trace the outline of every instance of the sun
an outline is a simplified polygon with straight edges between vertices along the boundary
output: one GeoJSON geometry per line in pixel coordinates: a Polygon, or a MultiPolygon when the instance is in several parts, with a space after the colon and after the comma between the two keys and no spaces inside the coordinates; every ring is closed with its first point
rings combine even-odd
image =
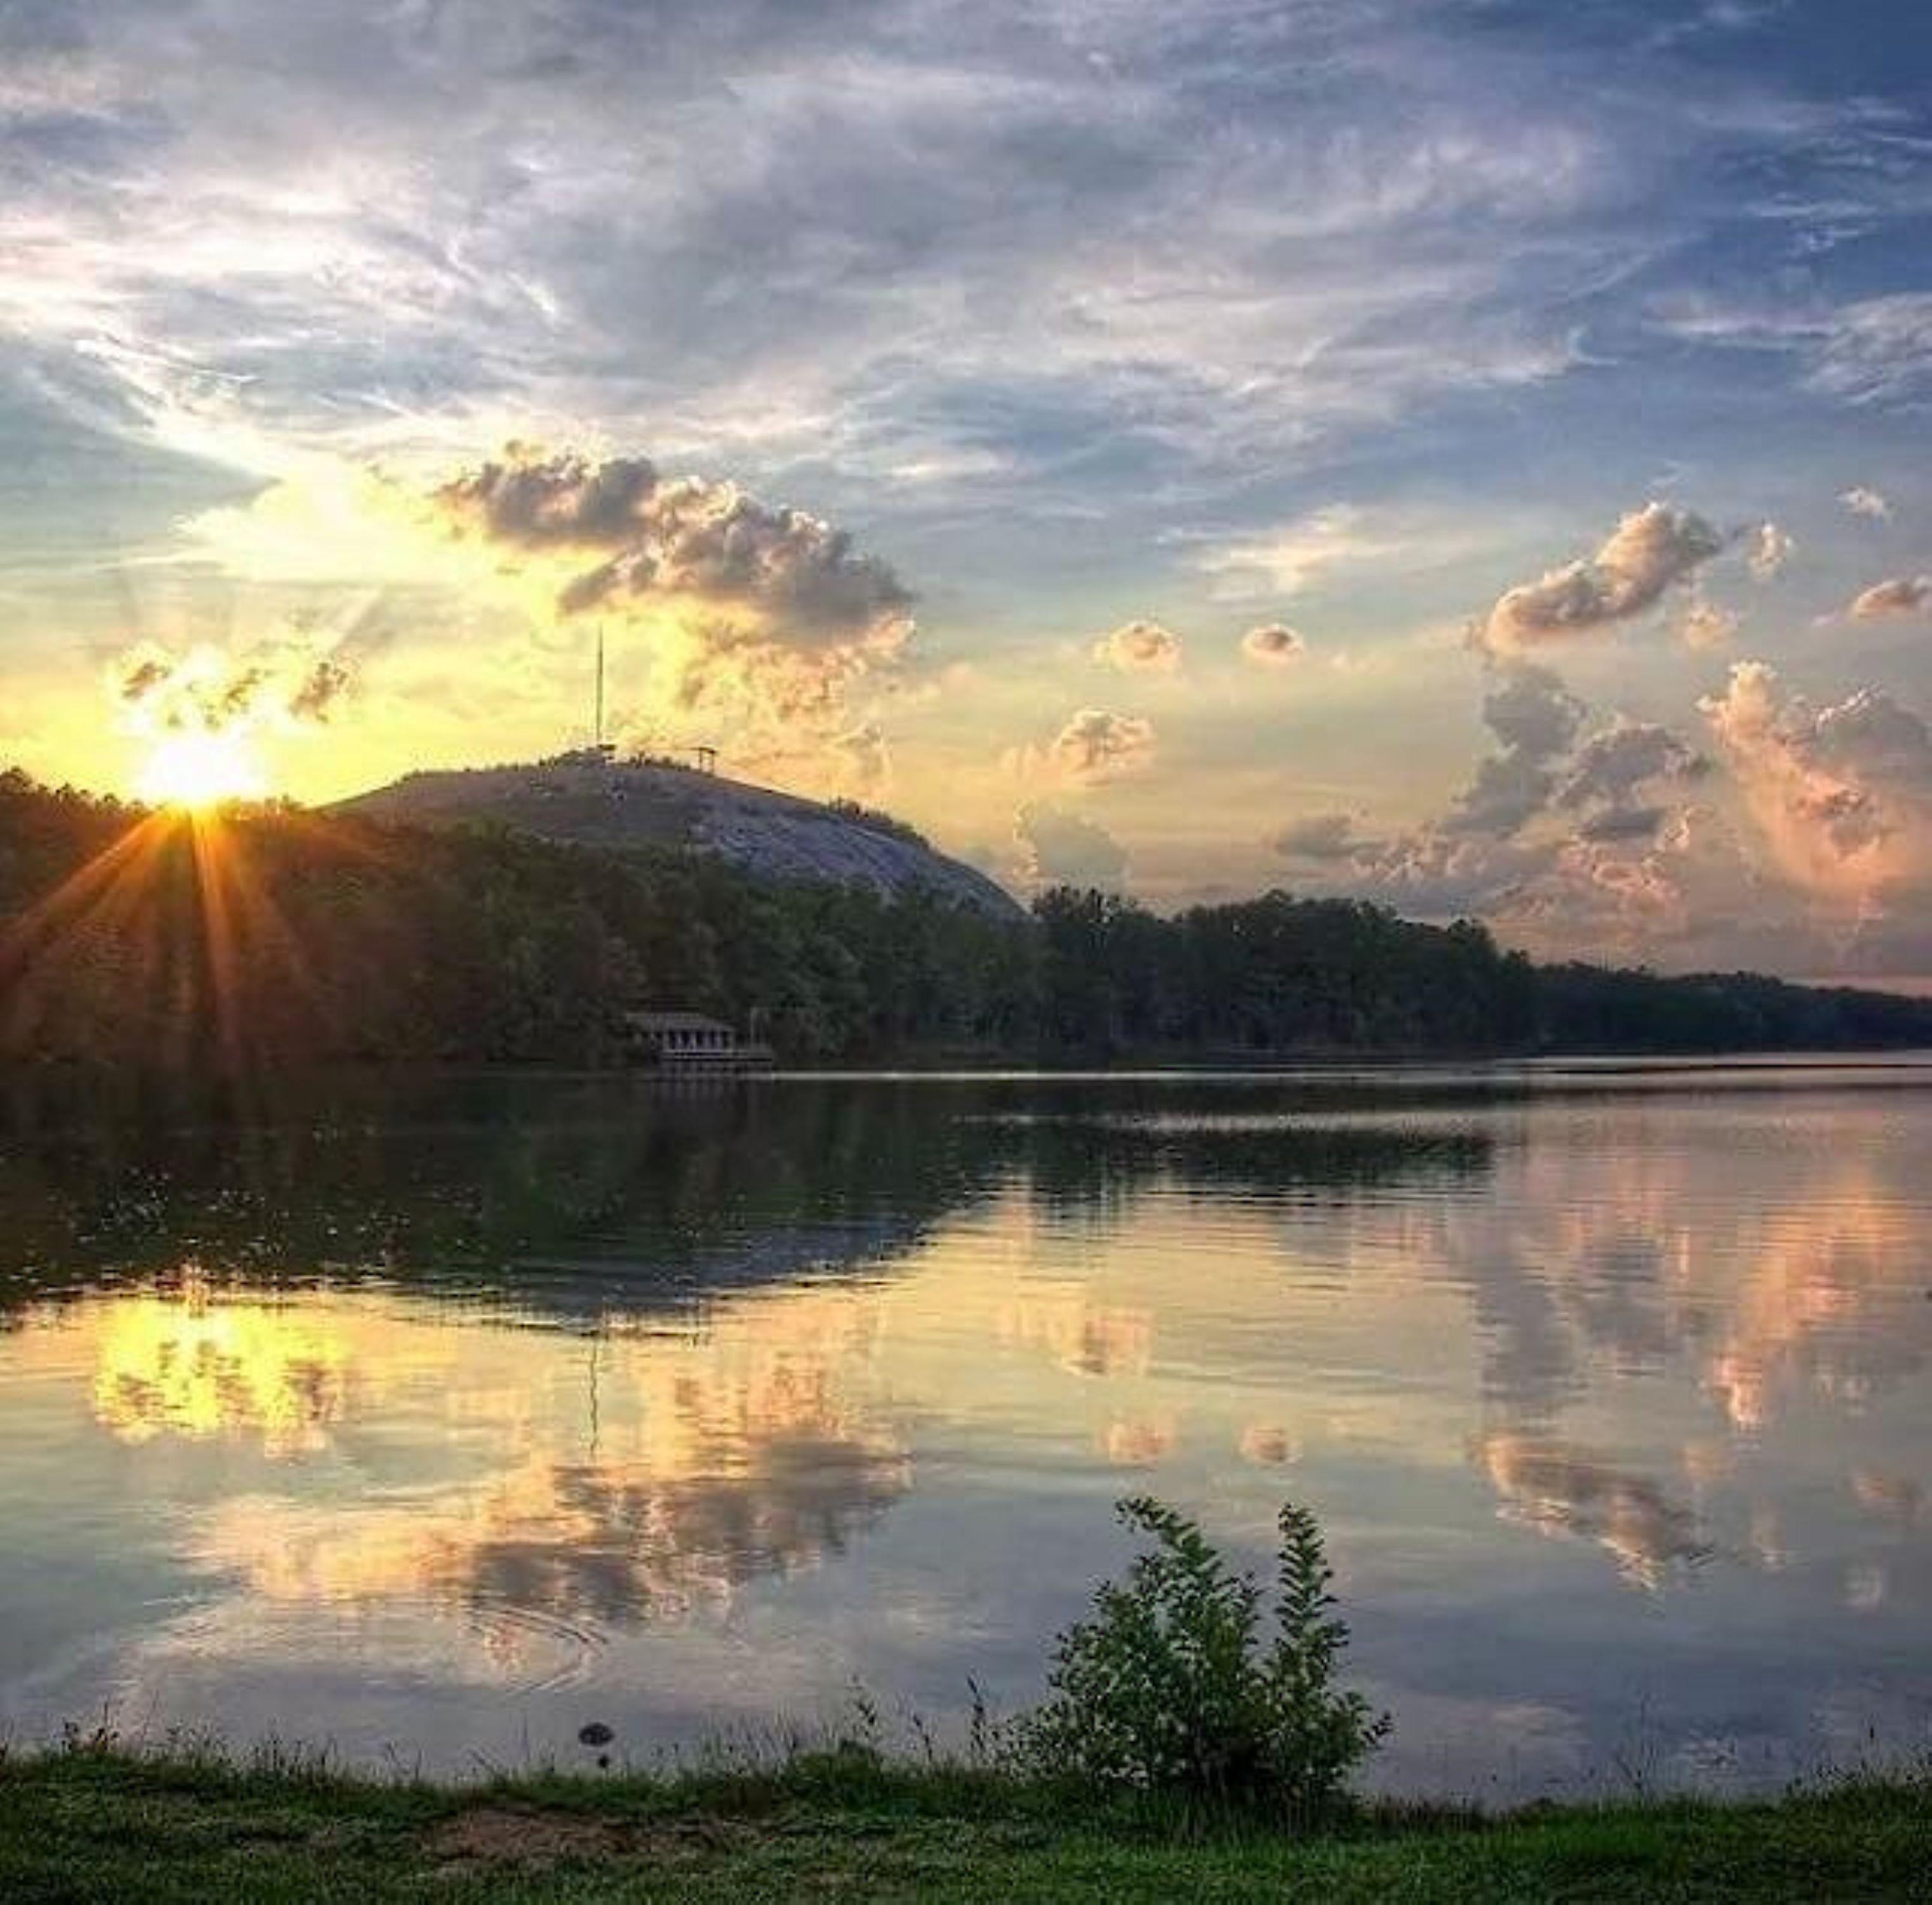
{"type": "Polygon", "coordinates": [[[243,736],[236,733],[195,731],[172,735],[159,742],[148,758],[140,776],[137,793],[147,802],[204,811],[228,801],[261,799],[267,790],[266,777],[243,736]]]}

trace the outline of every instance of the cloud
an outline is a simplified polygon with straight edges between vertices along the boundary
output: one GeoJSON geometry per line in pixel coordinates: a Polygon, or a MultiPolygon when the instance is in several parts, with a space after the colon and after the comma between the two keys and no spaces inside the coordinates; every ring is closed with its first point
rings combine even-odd
{"type": "Polygon", "coordinates": [[[1482,704],[1484,722],[1507,749],[1540,762],[1562,752],[1570,745],[1587,710],[1553,672],[1532,664],[1516,664],[1499,670],[1482,704]]]}
{"type": "Polygon", "coordinates": [[[1091,652],[1094,658],[1124,672],[1172,672],[1180,667],[1182,646],[1179,638],[1161,624],[1148,620],[1134,620],[1118,627],[1096,642],[1091,652]]]}
{"type": "Polygon", "coordinates": [[[831,754],[844,770],[844,778],[863,790],[873,790],[884,785],[890,778],[890,755],[884,736],[877,722],[864,722],[833,736],[829,745],[831,754]]]}
{"type": "Polygon", "coordinates": [[[1796,548],[1794,538],[1776,524],[1766,520],[1745,533],[1748,566],[1754,578],[1761,582],[1771,580],[1780,573],[1788,562],[1796,548]]]}
{"type": "Polygon", "coordinates": [[[1346,812],[1336,811],[1310,814],[1282,828],[1270,843],[1276,853],[1291,862],[1325,865],[1350,860],[1361,854],[1374,853],[1378,843],[1362,838],[1354,832],[1354,817],[1346,812]]]}
{"type": "Polygon", "coordinates": [[[1922,890],[1932,875],[1932,734],[1922,718],[1880,691],[1865,688],[1821,709],[1784,690],[1774,669],[1759,661],[1734,664],[1724,692],[1699,704],[1762,838],[1785,875],[1825,903],[1855,916],[1896,912],[1901,904],[1932,903],[1932,892],[1922,890]]]}
{"type": "Polygon", "coordinates": [[[1552,673],[1532,664],[1517,664],[1502,670],[1484,698],[1484,720],[1502,744],[1499,751],[1480,761],[1472,781],[1456,796],[1438,824],[1444,834],[1502,839],[1512,836],[1547,807],[1557,782],[1552,764],[1570,747],[1586,710],[1552,673]]]}
{"type": "Polygon", "coordinates": [[[736,732],[745,748],[768,752],[804,734],[836,735],[847,692],[860,678],[899,663],[914,631],[911,592],[886,563],[858,550],[850,533],[796,508],[764,504],[730,482],[666,476],[640,456],[602,460],[514,445],[503,456],[466,471],[432,492],[429,516],[448,536],[488,549],[503,572],[538,588],[556,620],[621,616],[648,637],[655,716],[686,717],[736,732]]]}
{"type": "Polygon", "coordinates": [[[1684,580],[1724,548],[1724,537],[1700,515],[1654,501],[1625,516],[1594,556],[1548,572],[1538,580],[1510,589],[1499,598],[1487,618],[1484,637],[1491,647],[1506,653],[1564,640],[1632,618],[1653,606],[1672,586],[1684,580]]]}
{"type": "Polygon", "coordinates": [[[1837,304],[1790,302],[1743,308],[1715,306],[1693,297],[1660,316],[1663,328],[1682,339],[1731,348],[1795,355],[1803,362],[1803,382],[1808,388],[1856,406],[1876,408],[1913,402],[1932,386],[1932,294],[1915,289],[1837,304]]]}
{"type": "Polygon", "coordinates": [[[1678,632],[1686,646],[1700,651],[1726,646],[1740,628],[1742,618],[1734,610],[1707,601],[1698,600],[1688,603],[1678,624],[1678,632]]]}
{"type": "Polygon", "coordinates": [[[1323,883],[1324,890],[1376,902],[1410,916],[1438,920],[1490,915],[1508,906],[1519,889],[1546,874],[1556,858],[1555,848],[1544,842],[1457,836],[1436,827],[1426,826],[1364,847],[1323,883]]]}
{"type": "Polygon", "coordinates": [[[1840,493],[1838,500],[1852,514],[1879,520],[1889,520],[1892,514],[1891,506],[1886,496],[1876,489],[1865,485],[1856,485],[1840,493]]]}
{"type": "Polygon", "coordinates": [[[1014,838],[1023,850],[1026,878],[1037,886],[1066,885],[1114,890],[1122,884],[1129,862],[1126,851],[1102,826],[1076,812],[1049,803],[1027,803],[1015,815],[1014,838]]]}
{"type": "Polygon", "coordinates": [[[1922,575],[1888,578],[1864,590],[1850,603],[1846,613],[1854,620],[1868,620],[1906,617],[1922,614],[1932,604],[1932,576],[1922,575]]]}
{"type": "Polygon", "coordinates": [[[1262,538],[1238,541],[1218,548],[1200,556],[1198,566],[1214,579],[1214,593],[1223,599],[1239,599],[1260,595],[1294,596],[1306,591],[1331,568],[1378,563],[1406,550],[1402,538],[1366,529],[1364,512],[1356,506],[1340,502],[1313,511],[1262,538]]]}
{"type": "MultiPolygon", "coordinates": [[[[1634,794],[1658,782],[1693,778],[1706,771],[1708,763],[1672,731],[1659,724],[1619,718],[1586,740],[1568,763],[1555,796],[1557,806],[1570,810],[1598,806],[1622,812],[1634,794]]],[[[1606,837],[1600,826],[1597,837],[1606,837]]]]}
{"type": "Polygon", "coordinates": [[[1647,255],[1652,239],[1618,225],[1593,232],[1587,266],[1548,244],[1542,223],[1607,200],[1611,130],[1507,95],[1488,63],[1432,25],[1430,57],[1389,64],[1379,10],[1322,26],[1322,42],[1382,110],[1341,95],[1310,110],[1275,38],[1218,0],[1159,21],[1111,5],[931,16],[913,0],[723,0],[698,10],[574,0],[427,25],[419,10],[350,0],[294,42],[239,0],[186,8],[130,6],[91,20],[68,51],[4,63],[16,244],[0,301],[38,336],[125,338],[128,358],[172,352],[170,380],[230,380],[236,406],[284,440],[448,444],[479,415],[652,422],[655,442],[716,452],[752,439],[854,468],[950,470],[964,488],[994,466],[1038,475],[1072,430],[1110,448],[1124,411],[1203,466],[1263,444],[1286,452],[1358,420],[1388,418],[1442,393],[1540,382],[1574,362],[1578,292],[1647,255]],[[1253,67],[1234,80],[1227,46],[1259,34],[1253,67]],[[1479,254],[1466,234],[1500,222],[1511,235],[1479,254]],[[768,296],[736,296],[747,257],[768,296]]]}
{"type": "Polygon", "coordinates": [[[1826,314],[1815,326],[1816,361],[1810,380],[1820,389],[1860,404],[1886,402],[1912,395],[1932,386],[1932,293],[1914,290],[1856,301],[1826,314]]]}
{"type": "Polygon", "coordinates": [[[1762,662],[1736,664],[1724,692],[1700,703],[1714,760],[1672,726],[1619,714],[1600,719],[1547,668],[1490,658],[1483,713],[1496,743],[1457,793],[1420,825],[1370,836],[1343,812],[1310,814],[1288,826],[1270,843],[1312,890],[1372,900],[1418,917],[1480,916],[1506,940],[1544,957],[1637,962],[1692,970],[1750,966],[1798,973],[1888,975],[1932,969],[1932,732],[1918,713],[1880,691],[1864,688],[1818,706],[1788,692],[1762,662]]]}
{"type": "Polygon", "coordinates": [[[1267,667],[1284,667],[1292,663],[1305,652],[1306,644],[1300,633],[1288,626],[1279,622],[1260,625],[1250,628],[1241,638],[1240,648],[1244,656],[1250,662],[1267,667]]]}
{"type": "Polygon", "coordinates": [[[1579,838],[1588,843],[1604,844],[1654,841],[1669,817],[1669,810],[1660,805],[1610,808],[1585,820],[1579,828],[1579,838]]]}
{"type": "Polygon", "coordinates": [[[352,670],[334,654],[312,652],[298,644],[267,642],[232,651],[202,644],[178,652],[152,643],[141,645],[118,658],[109,669],[109,688],[136,731],[145,734],[219,734],[274,726],[287,728],[320,724],[329,720],[352,684],[352,670]]]}
{"type": "Polygon", "coordinates": [[[1696,1566],[1712,1553],[1690,1509],[1672,1502],[1648,1479],[1594,1457],[1558,1440],[1506,1430],[1488,1434],[1477,1448],[1480,1461],[1503,1501],[1504,1517],[1548,1535],[1593,1541],[1610,1551],[1622,1575],[1634,1584],[1654,1590],[1676,1569],[1696,1566]]]}
{"type": "Polygon", "coordinates": [[[1052,760],[1066,776],[1079,782],[1096,784],[1142,772],[1152,763],[1156,736],[1152,723],[1144,718],[1088,708],[1076,711],[1053,740],[1049,752],[1052,760]]]}
{"type": "Polygon", "coordinates": [[[697,602],[753,618],[782,640],[897,647],[910,632],[913,596],[885,563],[858,552],[850,534],[799,509],[764,505],[730,482],[662,476],[648,459],[632,457],[592,462],[578,455],[513,446],[504,460],[486,462],[439,488],[434,502],[454,531],[500,546],[598,558],[566,584],[557,606],[566,615],[656,599],[697,602]]]}
{"type": "Polygon", "coordinates": [[[1378,839],[1360,837],[1344,814],[1318,814],[1285,831],[1274,844],[1328,890],[1348,892],[1431,919],[1477,915],[1564,955],[1596,955],[1681,916],[1681,896],[1661,863],[1666,842],[1682,817],[1669,798],[1701,778],[1708,765],[1682,738],[1661,725],[1618,717],[1590,726],[1588,708],[1550,670],[1534,664],[1492,661],[1483,714],[1498,745],[1438,814],[1419,826],[1378,839]]]}

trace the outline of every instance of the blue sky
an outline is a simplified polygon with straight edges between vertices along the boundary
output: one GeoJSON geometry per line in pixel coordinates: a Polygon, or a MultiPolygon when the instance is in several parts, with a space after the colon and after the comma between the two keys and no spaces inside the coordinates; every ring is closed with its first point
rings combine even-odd
{"type": "Polygon", "coordinates": [[[1,752],[50,777],[133,787],[159,730],[204,720],[224,669],[282,683],[247,700],[248,742],[270,784],[320,800],[423,764],[519,757],[582,738],[593,628],[604,626],[625,733],[656,747],[715,740],[739,772],[890,806],[1010,880],[1105,878],[1166,905],[1281,884],[1482,917],[1533,950],[1876,976],[1932,972],[1932,34],[1912,4],[1490,4],[1475,0],[1051,0],[966,6],[911,0],[262,4],[49,4],[0,10],[1,752]],[[345,686],[320,711],[293,690],[322,660],[345,686]],[[1108,644],[1136,622],[1171,640],[1108,644]]]}

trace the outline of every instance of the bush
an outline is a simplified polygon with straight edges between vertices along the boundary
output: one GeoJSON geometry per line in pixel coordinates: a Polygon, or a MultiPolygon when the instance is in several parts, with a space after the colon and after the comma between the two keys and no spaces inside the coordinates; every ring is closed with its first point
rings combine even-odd
{"type": "Polygon", "coordinates": [[[1152,1498],[1138,1496],[1118,1504],[1120,1520],[1154,1538],[1155,1549],[1136,1559],[1125,1581],[1106,1582],[1095,1592],[1093,1614],[1059,1636],[1049,1681],[1054,1697],[1017,1724],[1012,1749],[1024,1771],[1039,1778],[1070,1778],[1100,1787],[1307,1815],[1329,1808],[1341,1797],[1348,1776],[1388,1736],[1390,1720],[1333,1682],[1348,1629],[1337,1617],[1320,1528],[1310,1510],[1285,1504],[1278,1520],[1280,1544],[1274,1642],[1264,1643],[1259,1587],[1251,1576],[1232,1572],[1189,1517],[1152,1498]]]}

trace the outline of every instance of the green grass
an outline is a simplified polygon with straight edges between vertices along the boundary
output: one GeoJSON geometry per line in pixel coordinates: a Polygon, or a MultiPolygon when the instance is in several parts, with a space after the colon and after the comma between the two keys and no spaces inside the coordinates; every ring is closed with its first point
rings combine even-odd
{"type": "Polygon", "coordinates": [[[896,1768],[856,1755],[811,1754],[767,1771],[586,1778],[542,1775],[464,1788],[350,1778],[296,1756],[243,1768],[210,1754],[171,1757],[84,1749],[0,1760],[0,1898],[10,1901],[347,1901],[895,1900],[1014,1901],[1423,1900],[1852,1900],[1932,1898],[1932,1786],[1918,1780],[1856,1782],[1762,1803],[1664,1802],[1535,1809],[1501,1817],[1391,1808],[1309,1836],[1084,1806],[1060,1792],[962,1768],[896,1768]]]}

